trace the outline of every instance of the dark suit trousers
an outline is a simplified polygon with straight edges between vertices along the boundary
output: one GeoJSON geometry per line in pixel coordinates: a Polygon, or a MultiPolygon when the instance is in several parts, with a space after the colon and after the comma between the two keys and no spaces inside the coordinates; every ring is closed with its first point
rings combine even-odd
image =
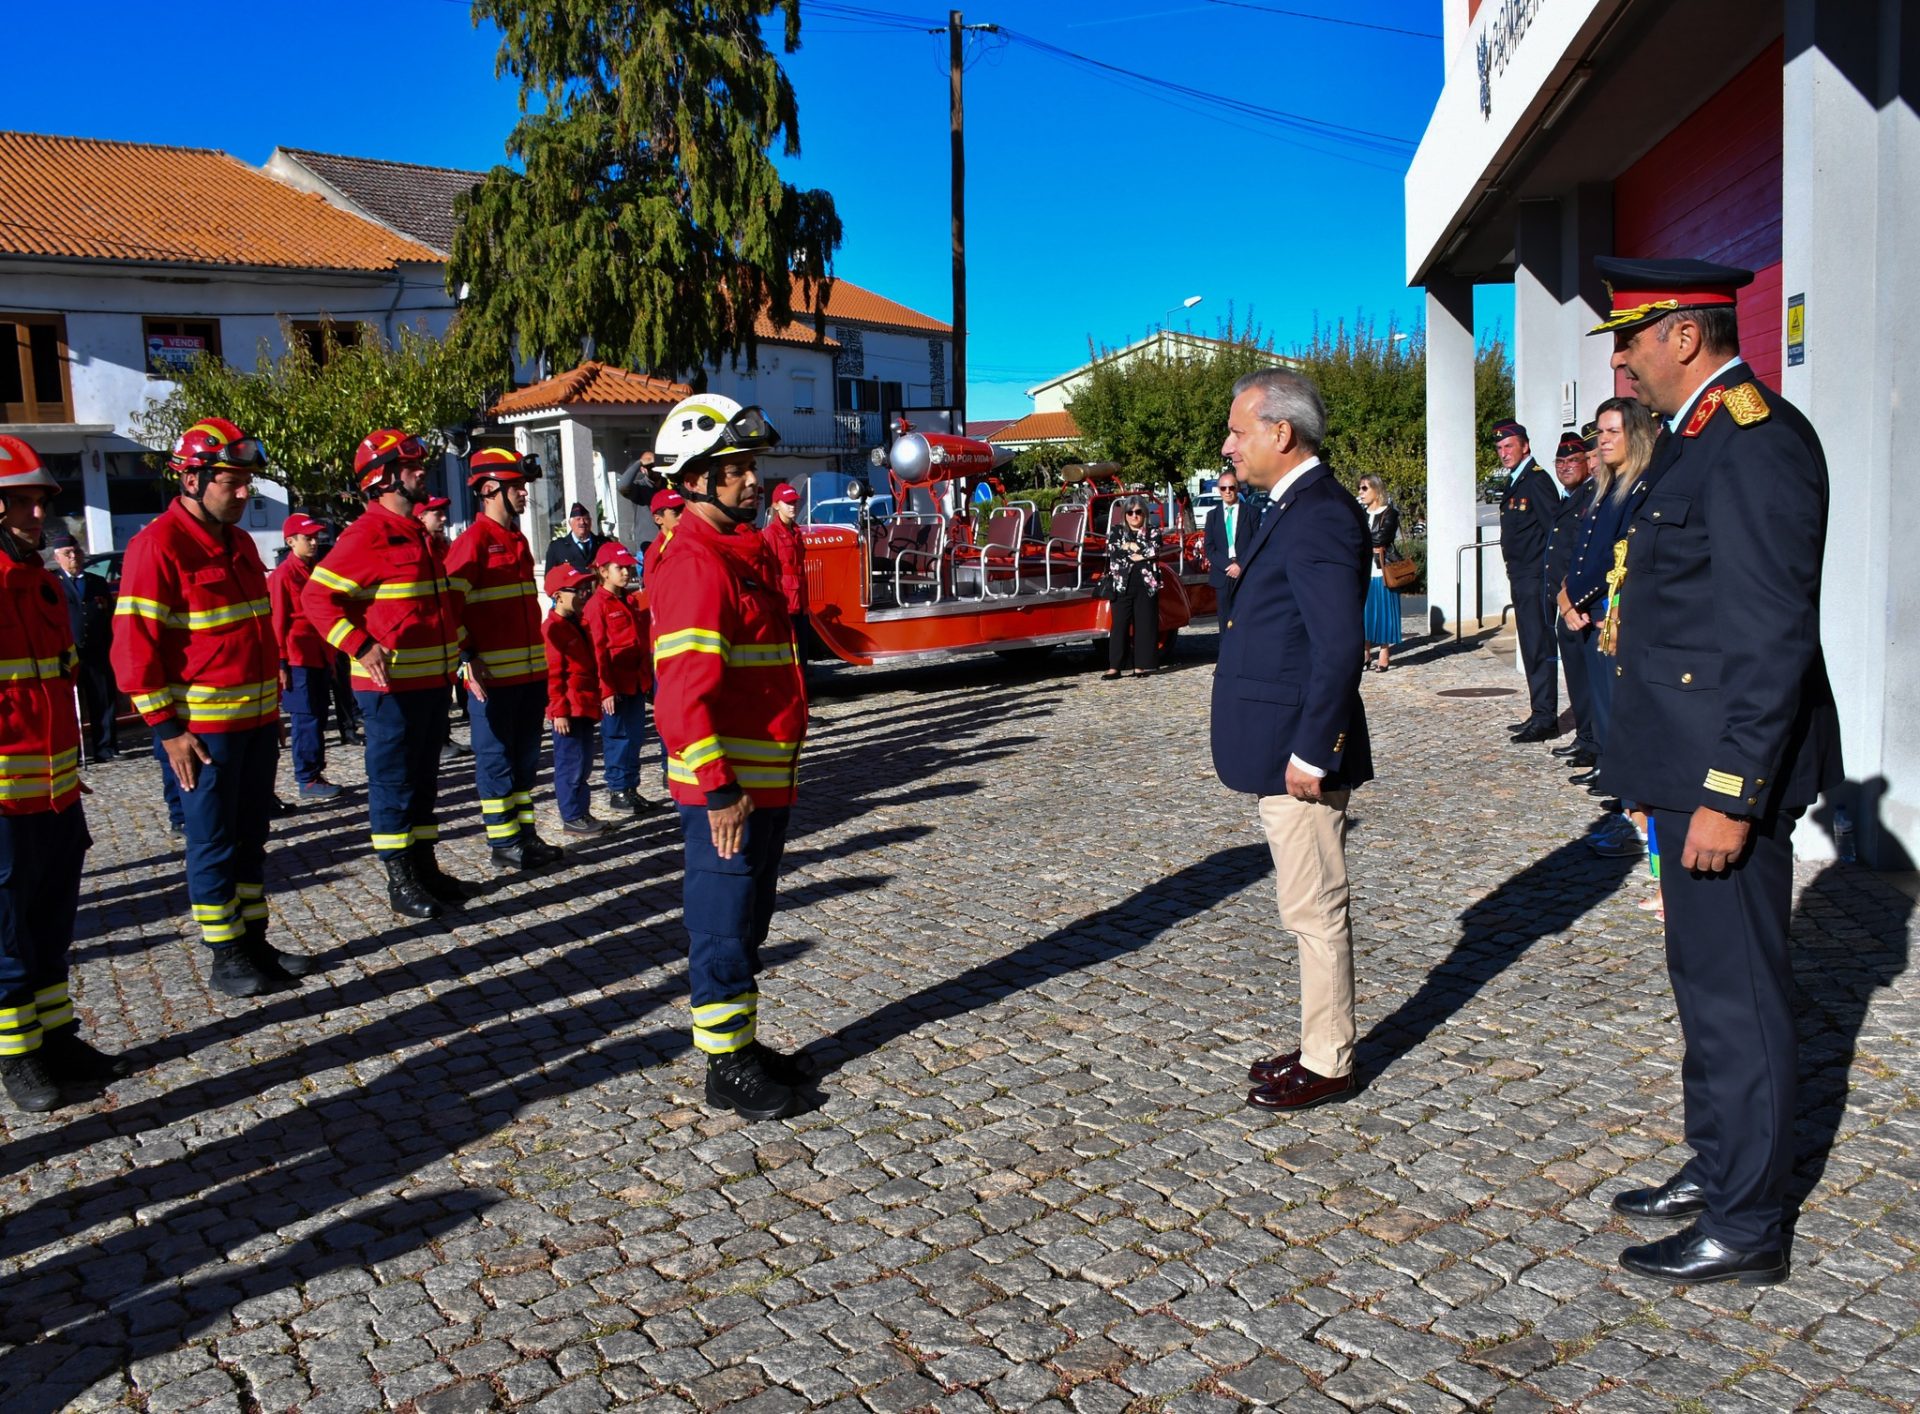
{"type": "Polygon", "coordinates": [[[1608,738],[1613,690],[1617,665],[1616,659],[1599,651],[1599,628],[1595,626],[1583,632],[1581,650],[1588,679],[1593,725],[1586,731],[1596,753],[1604,755],[1608,738]]]}
{"type": "Polygon", "coordinates": [[[1529,688],[1531,721],[1538,723],[1552,723],[1558,720],[1558,668],[1551,608],[1546,598],[1543,579],[1509,579],[1521,657],[1529,688]]]}
{"type": "Polygon", "coordinates": [[[1748,853],[1736,869],[1720,877],[1693,875],[1680,864],[1691,811],[1653,810],[1662,859],[1661,890],[1666,912],[1667,959],[1685,1044],[1683,1079],[1686,1139],[1696,1154],[1683,1171],[1703,1188],[1708,1206],[1698,1225],[1706,1235],[1738,1249],[1768,1249],[1781,1244],[1783,1201],[1794,1163],[1797,1048],[1788,944],[1792,877],[1791,833],[1798,810],[1755,824],[1748,853]]]}
{"type": "Polygon", "coordinates": [[[1143,576],[1137,575],[1120,597],[1112,601],[1112,628],[1109,643],[1109,669],[1116,670],[1122,666],[1128,629],[1132,628],[1134,640],[1133,658],[1136,671],[1152,670],[1156,665],[1158,627],[1157,594],[1147,587],[1143,576]]]}
{"type": "Polygon", "coordinates": [[[117,687],[110,664],[106,662],[81,660],[77,675],[84,716],[89,728],[91,755],[97,756],[103,751],[117,751],[117,733],[116,714],[118,699],[117,687]]]}
{"type": "Polygon", "coordinates": [[[1559,660],[1563,667],[1576,725],[1576,742],[1597,754],[1599,741],[1595,734],[1597,717],[1589,656],[1584,642],[1594,631],[1569,629],[1550,604],[1549,613],[1553,613],[1559,660]]]}

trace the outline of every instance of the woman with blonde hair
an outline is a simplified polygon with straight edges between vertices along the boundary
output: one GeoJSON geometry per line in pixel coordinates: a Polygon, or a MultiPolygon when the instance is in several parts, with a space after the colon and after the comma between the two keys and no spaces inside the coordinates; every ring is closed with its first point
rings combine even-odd
{"type": "Polygon", "coordinates": [[[1368,664],[1374,671],[1388,672],[1390,650],[1400,644],[1402,636],[1400,594],[1386,585],[1383,567],[1397,557],[1394,549],[1400,527],[1400,513],[1391,500],[1382,477],[1369,473],[1358,480],[1358,497],[1366,513],[1372,564],[1368,591],[1363,610],[1363,630],[1370,660],[1377,651],[1377,658],[1368,664]]]}

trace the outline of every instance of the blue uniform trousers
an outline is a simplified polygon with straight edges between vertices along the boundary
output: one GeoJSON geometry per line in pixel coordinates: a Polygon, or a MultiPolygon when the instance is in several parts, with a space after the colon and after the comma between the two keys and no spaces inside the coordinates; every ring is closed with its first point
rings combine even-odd
{"type": "Polygon", "coordinates": [[[500,850],[517,844],[522,828],[531,830],[534,822],[532,791],[538,767],[545,720],[546,684],[539,681],[490,687],[485,704],[468,695],[468,712],[482,814],[489,846],[500,850]]]}
{"type": "Polygon", "coordinates": [[[1575,718],[1575,744],[1597,755],[1598,745],[1594,732],[1595,717],[1591,663],[1584,640],[1595,635],[1594,629],[1577,630],[1569,628],[1550,601],[1548,613],[1553,614],[1559,659],[1565,675],[1568,692],[1575,718]]]}
{"type": "Polygon", "coordinates": [[[1697,1223],[1703,1233],[1738,1250],[1766,1249],[1781,1245],[1784,1198],[1795,1160],[1796,1027],[1791,999],[1792,971],[1788,947],[1792,876],[1791,834],[1798,810],[1755,822],[1748,853],[1730,873],[1715,878],[1693,874],[1680,864],[1692,812],[1656,809],[1651,812],[1662,848],[1661,893],[1666,912],[1666,955],[1685,1044],[1682,1074],[1686,1139],[1695,1152],[1682,1173],[1702,1187],[1708,1208],[1697,1223]]]}
{"type": "Polygon", "coordinates": [[[270,829],[280,744],[278,725],[196,736],[212,760],[201,764],[194,789],[182,791],[186,838],[186,868],[189,902],[203,941],[216,949],[235,945],[251,922],[264,926],[267,915],[263,884],[265,848],[270,829]]]}
{"type": "Polygon", "coordinates": [[[363,722],[372,840],[376,853],[385,859],[418,843],[433,843],[438,837],[435,809],[442,748],[447,736],[446,700],[442,692],[437,687],[389,693],[355,691],[363,722]]]}
{"type": "Polygon", "coordinates": [[[1529,691],[1530,721],[1536,724],[1555,724],[1558,719],[1558,671],[1553,608],[1546,597],[1544,583],[1537,572],[1529,578],[1509,578],[1518,644],[1529,691]]]}
{"type": "Polygon", "coordinates": [[[592,718],[570,718],[571,728],[569,734],[553,733],[554,781],[557,804],[563,821],[579,820],[590,814],[590,797],[589,780],[595,752],[595,724],[592,718]]]}
{"type": "Polygon", "coordinates": [[[282,697],[290,723],[290,744],[296,782],[304,786],[322,777],[325,767],[324,736],[332,690],[331,668],[317,668],[294,665],[289,668],[291,687],[282,697]]]}
{"type": "Polygon", "coordinates": [[[1599,647],[1600,632],[1597,625],[1585,631],[1582,649],[1587,661],[1588,677],[1594,723],[1590,736],[1596,753],[1604,754],[1608,735],[1617,662],[1615,657],[1601,653],[1599,647]]]}
{"type": "Polygon", "coordinates": [[[37,1050],[45,1032],[74,1022],[67,986],[67,961],[72,940],[85,853],[91,841],[79,802],[60,812],[0,816],[0,1058],[37,1050]]]}
{"type": "Polygon", "coordinates": [[[683,913],[690,943],[689,976],[693,1039],[697,1048],[710,1055],[737,1051],[756,1039],[758,957],[773,915],[778,870],[785,843],[790,812],[788,807],[759,808],[748,815],[745,846],[730,859],[721,860],[714,850],[705,806],[678,806],[684,841],[683,913]]]}
{"type": "Polygon", "coordinates": [[[633,790],[637,787],[639,760],[646,735],[647,701],[643,695],[615,696],[615,711],[603,715],[604,747],[604,782],[609,791],[633,790]]]}
{"type": "Polygon", "coordinates": [[[184,829],[185,816],[181,790],[159,736],[155,735],[151,740],[151,754],[158,763],[163,786],[163,794],[171,827],[177,830],[184,829]]]}

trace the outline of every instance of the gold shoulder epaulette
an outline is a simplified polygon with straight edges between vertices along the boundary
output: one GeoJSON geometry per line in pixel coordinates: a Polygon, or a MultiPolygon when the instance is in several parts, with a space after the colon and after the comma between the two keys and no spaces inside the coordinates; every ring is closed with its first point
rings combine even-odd
{"type": "Polygon", "coordinates": [[[1722,403],[1739,426],[1745,427],[1754,425],[1769,419],[1771,411],[1760,388],[1752,381],[1725,390],[1722,403]]]}

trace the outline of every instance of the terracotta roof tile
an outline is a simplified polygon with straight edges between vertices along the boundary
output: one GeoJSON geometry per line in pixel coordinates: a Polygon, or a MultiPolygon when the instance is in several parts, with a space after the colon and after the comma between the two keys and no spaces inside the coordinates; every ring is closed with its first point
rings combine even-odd
{"type": "Polygon", "coordinates": [[[641,406],[668,408],[692,393],[689,386],[590,360],[572,370],[501,396],[489,411],[495,417],[558,409],[568,405],[641,406]]]}
{"type": "Polygon", "coordinates": [[[455,229],[454,200],[485,179],[486,172],[421,165],[282,147],[281,151],[381,222],[440,251],[450,252],[455,229]]]}
{"type": "MultiPolygon", "coordinates": [[[[826,313],[829,319],[936,333],[952,333],[949,325],[838,277],[831,281],[827,291],[826,313]]],[[[796,312],[802,307],[801,292],[796,282],[793,296],[796,312]]],[[[810,313],[814,306],[809,302],[805,307],[810,313]]]]}
{"type": "Polygon", "coordinates": [[[436,251],[284,184],[220,151],[0,131],[0,255],[307,269],[383,271],[405,262],[440,263],[436,251]]]}
{"type": "Polygon", "coordinates": [[[992,433],[987,439],[997,444],[1076,439],[1081,435],[1070,411],[1032,413],[992,433]]]}

